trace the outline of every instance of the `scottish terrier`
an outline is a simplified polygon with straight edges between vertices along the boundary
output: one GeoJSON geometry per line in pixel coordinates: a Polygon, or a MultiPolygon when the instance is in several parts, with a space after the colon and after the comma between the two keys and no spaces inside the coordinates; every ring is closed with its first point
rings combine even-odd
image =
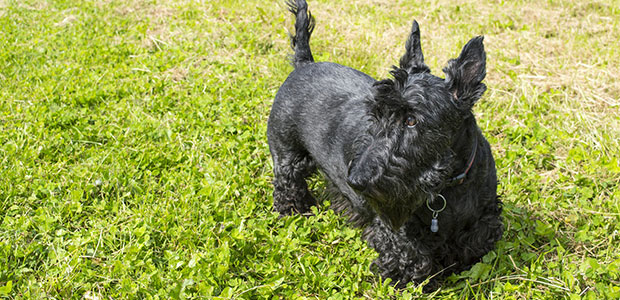
{"type": "Polygon", "coordinates": [[[288,1],[287,5],[296,18],[295,33],[291,35],[294,69],[277,92],[269,117],[267,135],[274,168],[274,209],[283,216],[295,213],[308,213],[316,201],[309,191],[305,179],[319,169],[338,196],[331,206],[348,215],[354,223],[364,228],[364,238],[379,254],[371,267],[385,278],[390,278],[400,288],[411,282],[420,283],[429,278],[435,283],[437,278],[467,269],[492,249],[502,235],[501,203],[497,195],[496,169],[490,146],[477,125],[472,108],[485,91],[486,59],[482,36],[471,39],[464,47],[458,58],[449,60],[444,70],[445,79],[432,75],[422,55],[418,22],[414,21],[398,67],[393,67],[392,78],[379,81],[360,71],[334,63],[314,61],[308,42],[316,24],[304,0],[288,1]]]}

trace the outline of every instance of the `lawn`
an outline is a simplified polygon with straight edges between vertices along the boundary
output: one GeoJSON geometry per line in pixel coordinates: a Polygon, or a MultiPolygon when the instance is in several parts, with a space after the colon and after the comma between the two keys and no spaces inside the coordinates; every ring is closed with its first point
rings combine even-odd
{"type": "Polygon", "coordinates": [[[368,269],[376,254],[361,238],[361,232],[332,211],[320,177],[310,184],[321,202],[313,217],[279,217],[271,209],[271,163],[266,137],[266,125],[271,103],[278,87],[292,69],[286,60],[290,51],[287,33],[293,22],[282,1],[98,0],[0,0],[0,299],[378,299],[620,299],[620,63],[620,1],[486,1],[476,4],[458,0],[422,1],[359,0],[347,1],[310,0],[309,5],[318,22],[311,43],[316,61],[331,61],[357,68],[378,79],[389,77],[390,66],[398,62],[413,18],[420,22],[425,60],[436,75],[443,76],[441,69],[473,35],[485,35],[488,91],[474,109],[480,125],[491,144],[496,160],[504,207],[505,235],[494,251],[468,271],[450,276],[433,294],[423,294],[419,285],[397,290],[368,269]]]}

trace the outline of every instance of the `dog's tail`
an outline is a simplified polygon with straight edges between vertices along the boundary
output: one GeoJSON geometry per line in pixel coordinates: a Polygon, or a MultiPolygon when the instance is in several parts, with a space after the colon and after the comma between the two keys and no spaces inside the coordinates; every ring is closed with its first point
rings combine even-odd
{"type": "Polygon", "coordinates": [[[314,18],[308,10],[308,6],[305,0],[287,0],[288,10],[295,15],[296,19],[295,26],[295,34],[290,34],[291,42],[291,46],[294,51],[294,54],[291,59],[291,62],[295,68],[297,68],[305,64],[314,62],[309,43],[310,38],[315,26],[315,22],[314,18]]]}

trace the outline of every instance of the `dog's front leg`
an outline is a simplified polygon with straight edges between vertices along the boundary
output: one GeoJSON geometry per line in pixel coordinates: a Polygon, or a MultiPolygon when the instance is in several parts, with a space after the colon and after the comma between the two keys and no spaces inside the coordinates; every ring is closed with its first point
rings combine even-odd
{"type": "Polygon", "coordinates": [[[419,283],[426,279],[431,272],[432,268],[432,260],[429,251],[417,241],[406,237],[404,226],[399,230],[395,232],[386,225],[378,216],[365,230],[365,237],[371,247],[373,247],[379,254],[373,263],[373,269],[384,278],[391,278],[393,283],[400,288],[405,287],[408,282],[412,281],[419,283]]]}

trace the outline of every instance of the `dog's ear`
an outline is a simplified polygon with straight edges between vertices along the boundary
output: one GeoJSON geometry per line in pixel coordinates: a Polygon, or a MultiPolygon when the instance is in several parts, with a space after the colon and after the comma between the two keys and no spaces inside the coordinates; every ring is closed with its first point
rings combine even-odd
{"type": "Polygon", "coordinates": [[[400,62],[400,67],[404,70],[409,73],[413,73],[430,72],[429,67],[424,63],[424,59],[421,47],[420,38],[420,32],[418,23],[414,19],[410,35],[405,45],[406,53],[401,57],[400,62]]]}
{"type": "Polygon", "coordinates": [[[486,90],[486,85],[481,81],[485,78],[486,72],[486,55],[483,43],[483,36],[479,36],[470,40],[464,47],[458,58],[450,60],[447,65],[443,70],[446,75],[446,84],[456,101],[465,104],[469,109],[479,99],[486,90]]]}

